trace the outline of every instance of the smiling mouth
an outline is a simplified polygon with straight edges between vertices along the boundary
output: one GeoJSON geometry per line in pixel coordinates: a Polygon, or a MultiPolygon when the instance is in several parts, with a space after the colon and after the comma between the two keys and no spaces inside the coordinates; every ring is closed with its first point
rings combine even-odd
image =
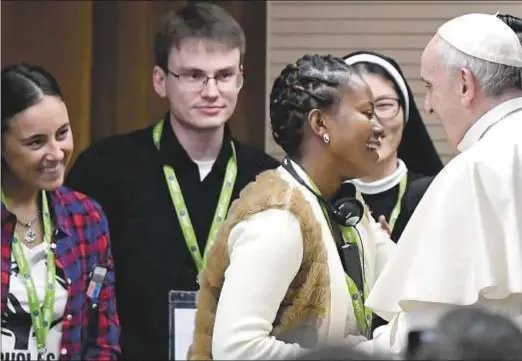
{"type": "Polygon", "coordinates": [[[366,146],[369,150],[373,151],[377,151],[381,145],[381,139],[372,138],[367,142],[366,146]]]}
{"type": "Polygon", "coordinates": [[[50,167],[43,167],[41,170],[42,173],[54,173],[60,170],[60,164],[57,164],[57,165],[50,167]]]}

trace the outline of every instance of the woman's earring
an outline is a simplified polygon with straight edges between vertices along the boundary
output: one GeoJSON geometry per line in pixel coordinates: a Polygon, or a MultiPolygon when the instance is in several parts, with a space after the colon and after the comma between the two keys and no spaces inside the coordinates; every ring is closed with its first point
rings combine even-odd
{"type": "Polygon", "coordinates": [[[330,138],[328,133],[324,133],[323,138],[324,141],[327,145],[330,141],[330,138]]]}

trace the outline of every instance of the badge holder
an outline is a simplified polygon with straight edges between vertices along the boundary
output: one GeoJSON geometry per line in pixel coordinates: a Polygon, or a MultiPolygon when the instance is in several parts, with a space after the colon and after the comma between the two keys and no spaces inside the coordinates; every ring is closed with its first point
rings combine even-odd
{"type": "Polygon", "coordinates": [[[105,282],[109,270],[106,267],[97,265],[89,274],[88,277],[89,281],[86,293],[87,298],[90,300],[87,312],[87,324],[82,336],[82,340],[81,359],[85,359],[87,350],[91,345],[96,344],[96,339],[98,324],[98,308],[101,291],[105,282]]]}
{"type": "Polygon", "coordinates": [[[100,266],[96,266],[90,276],[90,281],[87,290],[86,295],[90,298],[92,302],[91,306],[93,309],[97,308],[101,289],[104,283],[105,279],[107,275],[107,268],[100,266]]]}
{"type": "Polygon", "coordinates": [[[189,348],[192,343],[195,324],[196,306],[196,292],[190,291],[181,291],[171,290],[169,293],[169,360],[187,360],[187,355],[189,348]]]}

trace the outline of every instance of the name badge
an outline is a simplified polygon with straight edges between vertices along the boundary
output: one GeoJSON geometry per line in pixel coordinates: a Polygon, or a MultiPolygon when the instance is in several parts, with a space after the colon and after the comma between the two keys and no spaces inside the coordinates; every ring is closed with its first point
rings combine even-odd
{"type": "Polygon", "coordinates": [[[103,284],[107,274],[107,268],[100,266],[96,266],[93,271],[91,277],[89,285],[86,292],[87,296],[93,300],[98,300],[101,290],[103,284]]]}

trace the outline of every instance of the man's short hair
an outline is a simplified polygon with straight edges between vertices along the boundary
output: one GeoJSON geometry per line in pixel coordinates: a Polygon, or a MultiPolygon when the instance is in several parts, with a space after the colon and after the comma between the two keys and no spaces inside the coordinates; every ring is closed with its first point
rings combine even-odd
{"type": "Polygon", "coordinates": [[[494,63],[465,54],[447,42],[439,36],[437,44],[438,57],[439,63],[447,71],[451,73],[457,71],[463,67],[469,69],[488,96],[495,97],[503,94],[507,91],[515,89],[522,89],[522,72],[520,68],[502,64],[494,63]]]}
{"type": "Polygon", "coordinates": [[[155,35],[154,46],[155,64],[165,70],[167,70],[169,56],[172,49],[180,44],[187,39],[205,40],[217,43],[229,50],[237,48],[240,49],[241,57],[244,56],[246,43],[244,31],[237,21],[223,8],[215,4],[202,2],[194,2],[188,4],[178,11],[170,11],[161,18],[158,30],[155,35]]]}

